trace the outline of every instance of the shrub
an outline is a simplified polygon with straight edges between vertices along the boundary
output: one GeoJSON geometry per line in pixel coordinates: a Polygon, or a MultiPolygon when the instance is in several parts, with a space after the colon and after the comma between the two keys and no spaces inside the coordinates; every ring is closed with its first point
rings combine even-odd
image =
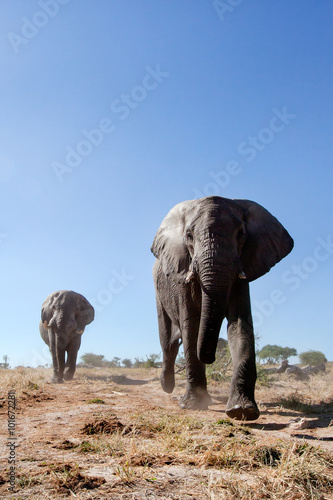
{"type": "Polygon", "coordinates": [[[325,356],[321,351],[310,350],[299,354],[299,358],[302,365],[308,365],[317,366],[323,364],[327,362],[327,358],[325,356]]]}

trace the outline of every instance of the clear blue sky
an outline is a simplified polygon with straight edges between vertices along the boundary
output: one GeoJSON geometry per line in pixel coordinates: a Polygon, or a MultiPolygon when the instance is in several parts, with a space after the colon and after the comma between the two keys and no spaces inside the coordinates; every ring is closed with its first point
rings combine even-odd
{"type": "Polygon", "coordinates": [[[330,1],[270,2],[263,0],[226,0],[218,5],[212,1],[158,0],[69,0],[2,0],[0,8],[1,55],[0,182],[2,210],[0,216],[1,336],[0,358],[7,353],[12,366],[37,364],[51,361],[38,331],[41,304],[48,294],[58,289],[72,289],[83,294],[96,305],[96,319],[84,332],[80,354],[91,351],[109,358],[141,357],[160,352],[151,268],[154,260],[149,248],[163,216],[178,202],[210,194],[254,200],[266,207],[283,223],[295,240],[294,251],[268,274],[250,285],[258,345],[273,344],[294,347],[300,352],[310,349],[321,350],[333,361],[332,326],[333,293],[332,166],[333,6],[330,1]]]}

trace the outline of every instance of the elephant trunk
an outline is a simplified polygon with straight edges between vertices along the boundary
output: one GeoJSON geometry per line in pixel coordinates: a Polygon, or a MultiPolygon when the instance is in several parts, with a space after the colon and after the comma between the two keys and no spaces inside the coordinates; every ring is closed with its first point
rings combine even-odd
{"type": "Polygon", "coordinates": [[[212,364],[215,360],[215,355],[220,331],[223,320],[226,316],[227,306],[227,297],[229,292],[223,293],[222,301],[220,296],[210,295],[203,291],[202,294],[202,308],[198,338],[197,351],[199,360],[206,364],[212,364]]]}
{"type": "Polygon", "coordinates": [[[206,364],[212,364],[215,360],[215,355],[220,331],[223,320],[226,316],[229,297],[234,279],[234,274],[235,266],[225,263],[221,265],[221,262],[213,264],[211,260],[208,270],[200,272],[200,278],[202,294],[201,314],[200,323],[197,346],[197,354],[200,361],[206,364]],[[222,274],[225,269],[229,269],[228,275],[222,274]],[[214,268],[220,270],[214,272],[214,268]],[[229,271],[232,267],[232,272],[229,271]]]}

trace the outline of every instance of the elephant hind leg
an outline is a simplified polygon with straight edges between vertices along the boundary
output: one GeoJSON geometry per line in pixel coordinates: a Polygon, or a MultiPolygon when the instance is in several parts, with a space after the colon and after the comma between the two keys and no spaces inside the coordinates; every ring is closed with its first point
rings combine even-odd
{"type": "Polygon", "coordinates": [[[175,382],[174,367],[180,344],[180,330],[174,325],[161,304],[157,300],[158,320],[160,342],[162,349],[163,356],[162,365],[162,370],[160,380],[163,391],[168,393],[172,393],[175,386],[175,382]]]}

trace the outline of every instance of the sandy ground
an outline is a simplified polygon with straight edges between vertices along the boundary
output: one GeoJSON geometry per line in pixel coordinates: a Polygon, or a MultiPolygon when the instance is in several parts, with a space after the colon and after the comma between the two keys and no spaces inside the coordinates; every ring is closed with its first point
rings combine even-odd
{"type": "MultiPolygon", "coordinates": [[[[127,377],[121,376],[114,382],[103,380],[86,380],[77,375],[73,381],[58,385],[43,384],[43,388],[34,388],[17,398],[15,412],[15,458],[16,485],[14,491],[9,491],[9,435],[7,425],[7,395],[2,401],[0,412],[1,453],[0,498],[7,499],[89,498],[136,499],[150,498],[169,499],[206,499],[229,498],[214,493],[210,486],[217,476],[223,474],[220,469],[209,468],[188,463],[180,464],[162,455],[160,460],[146,466],[143,473],[136,474],[134,480],[125,460],[118,458],[122,455],[109,452],[84,452],[78,446],[87,437],[82,430],[85,424],[93,425],[109,415],[115,426],[114,431],[123,436],[132,429],[135,415],[161,410],[183,415],[184,411],[179,410],[177,400],[184,390],[184,383],[180,380],[173,395],[164,394],[157,379],[140,380],[131,376],[130,369],[127,377]],[[65,487],[60,486],[66,471],[76,478],[72,488],[68,480],[65,487]]],[[[293,410],[286,410],[274,401],[274,393],[269,401],[259,400],[261,415],[257,422],[246,424],[252,436],[266,442],[275,442],[282,440],[306,441],[333,454],[333,409],[331,404],[324,412],[309,416],[303,421],[298,419],[304,416],[293,410]]],[[[226,400],[217,385],[211,389],[214,404],[206,411],[198,412],[188,411],[184,412],[208,422],[216,422],[227,417],[224,412],[226,400]]]]}

